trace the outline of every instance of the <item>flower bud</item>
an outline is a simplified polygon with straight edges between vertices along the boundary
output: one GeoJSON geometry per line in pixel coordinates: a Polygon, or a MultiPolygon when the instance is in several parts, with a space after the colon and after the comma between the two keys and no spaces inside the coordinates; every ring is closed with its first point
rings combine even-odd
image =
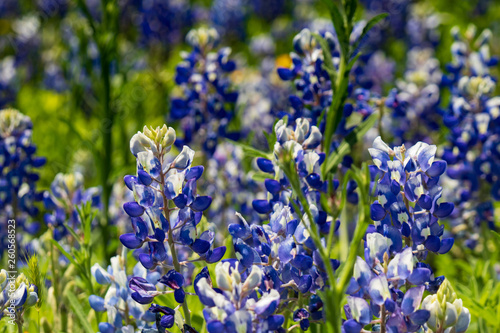
{"type": "Polygon", "coordinates": [[[457,298],[457,295],[448,280],[444,280],[436,294],[427,296],[422,303],[422,309],[428,310],[430,313],[430,317],[426,325],[431,331],[442,331],[454,327],[456,333],[466,331],[470,322],[470,314],[467,308],[463,307],[462,300],[457,298]]]}

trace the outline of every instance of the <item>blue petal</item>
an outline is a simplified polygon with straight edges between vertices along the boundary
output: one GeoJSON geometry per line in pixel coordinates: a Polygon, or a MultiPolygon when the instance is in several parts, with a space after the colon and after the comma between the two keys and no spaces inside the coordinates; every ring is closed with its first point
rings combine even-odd
{"type": "Polygon", "coordinates": [[[210,205],[212,202],[212,198],[209,196],[198,196],[194,201],[191,206],[191,210],[192,209],[199,212],[206,210],[210,205]]]}
{"type": "Polygon", "coordinates": [[[183,303],[185,299],[185,293],[183,289],[181,287],[180,289],[176,289],[174,292],[174,297],[177,303],[183,303]]]}
{"type": "Polygon", "coordinates": [[[138,183],[138,181],[137,177],[129,175],[128,175],[124,177],[124,181],[126,185],[129,189],[129,190],[133,191],[133,185],[138,183]]]}
{"type": "Polygon", "coordinates": [[[102,312],[106,310],[105,306],[105,302],[103,298],[95,295],[90,295],[89,298],[89,303],[92,309],[93,309],[98,312],[102,312]]]}
{"type": "Polygon", "coordinates": [[[454,243],[454,238],[446,238],[441,240],[441,244],[438,253],[440,254],[444,254],[450,251],[454,243]]]}
{"type": "Polygon", "coordinates": [[[209,252],[206,256],[206,262],[209,264],[218,262],[224,255],[226,251],[226,247],[224,246],[223,246],[215,248],[213,251],[209,251],[209,252]]]}
{"type": "Polygon", "coordinates": [[[174,204],[179,208],[181,209],[185,208],[185,207],[187,203],[188,196],[182,193],[181,193],[173,199],[174,204]]]}
{"type": "Polygon", "coordinates": [[[191,167],[187,173],[186,174],[185,179],[188,180],[195,178],[196,180],[200,178],[204,171],[204,167],[202,166],[194,166],[196,167],[191,167]]]}
{"type": "Polygon", "coordinates": [[[312,267],[313,263],[313,259],[309,256],[300,254],[297,254],[291,261],[292,266],[293,266],[300,270],[306,270],[312,267]]]}
{"type": "Polygon", "coordinates": [[[141,206],[136,202],[126,202],[128,203],[124,203],[123,207],[125,212],[130,216],[132,217],[136,217],[141,216],[144,212],[144,208],[141,206]]]}
{"type": "Polygon", "coordinates": [[[279,193],[281,189],[281,185],[278,181],[271,179],[266,179],[264,183],[267,190],[268,191],[273,195],[275,195],[279,193]]]}
{"type": "Polygon", "coordinates": [[[433,252],[435,252],[439,251],[441,244],[439,237],[430,235],[432,236],[428,236],[424,244],[427,249],[433,252]]]}
{"type": "Polygon", "coordinates": [[[191,249],[195,252],[200,255],[202,255],[208,251],[210,249],[211,243],[205,240],[200,239],[196,239],[192,245],[191,244],[191,249]]]}
{"type": "Polygon", "coordinates": [[[313,280],[312,279],[311,275],[303,275],[305,276],[301,276],[298,283],[297,284],[298,288],[301,293],[305,293],[308,292],[312,285],[313,280]]]}
{"type": "Polygon", "coordinates": [[[295,76],[295,74],[290,69],[286,68],[278,68],[277,71],[278,74],[281,79],[285,81],[292,80],[295,76]]]}
{"type": "MultiPolygon", "coordinates": [[[[278,330],[284,324],[285,318],[283,315],[271,315],[266,319],[267,329],[267,330],[272,331],[278,330]]],[[[221,331],[217,332],[219,333],[223,332],[221,331]]]]}
{"type": "Polygon", "coordinates": [[[257,158],[257,164],[261,171],[268,173],[274,173],[274,166],[272,162],[272,161],[269,160],[264,158],[257,158]]]}
{"type": "Polygon", "coordinates": [[[444,218],[450,215],[452,212],[454,208],[454,204],[449,202],[445,202],[440,204],[439,205],[435,211],[434,210],[434,215],[439,218],[444,218]]]}
{"type": "Polygon", "coordinates": [[[360,333],[362,328],[363,328],[363,325],[357,322],[353,319],[348,319],[350,320],[346,320],[343,324],[343,328],[345,332],[346,333],[360,333]]]}
{"type": "Polygon", "coordinates": [[[138,177],[141,183],[147,186],[151,184],[152,182],[152,178],[146,171],[142,170],[138,170],[138,177]]]}
{"type": "Polygon", "coordinates": [[[416,287],[408,289],[406,292],[401,304],[401,309],[404,315],[407,316],[414,312],[420,305],[425,287],[423,286],[419,286],[421,287],[416,287]]]}
{"type": "Polygon", "coordinates": [[[226,331],[224,326],[220,321],[216,320],[212,320],[212,321],[207,322],[207,329],[208,333],[219,333],[224,332],[226,331]]]}
{"type": "Polygon", "coordinates": [[[422,325],[426,323],[430,317],[430,312],[427,310],[419,309],[421,310],[417,310],[413,313],[409,315],[409,318],[413,324],[418,325],[422,325]]]}
{"type": "Polygon", "coordinates": [[[137,235],[132,233],[128,233],[120,236],[119,238],[122,244],[126,247],[130,249],[136,249],[142,246],[143,242],[143,241],[136,236],[137,235]]]}
{"type": "Polygon", "coordinates": [[[112,324],[106,322],[102,322],[98,324],[99,332],[102,333],[115,333],[115,329],[112,324]]]}
{"type": "Polygon", "coordinates": [[[447,165],[446,161],[437,161],[433,162],[430,168],[426,172],[428,176],[432,178],[440,176],[446,171],[447,165]]]}
{"type": "Polygon", "coordinates": [[[414,268],[413,271],[408,278],[408,280],[411,284],[418,285],[422,285],[430,280],[431,272],[428,268],[418,267],[419,268],[414,268]]]}
{"type": "Polygon", "coordinates": [[[252,203],[253,208],[259,213],[262,214],[266,214],[270,212],[272,208],[270,203],[266,200],[253,200],[252,203]]]}
{"type": "Polygon", "coordinates": [[[426,210],[430,210],[432,207],[432,201],[431,197],[425,194],[421,195],[417,202],[420,207],[426,210]]]}
{"type": "Polygon", "coordinates": [[[373,203],[370,207],[370,211],[372,220],[375,221],[380,221],[385,217],[386,213],[386,212],[383,206],[377,203],[373,203]]]}

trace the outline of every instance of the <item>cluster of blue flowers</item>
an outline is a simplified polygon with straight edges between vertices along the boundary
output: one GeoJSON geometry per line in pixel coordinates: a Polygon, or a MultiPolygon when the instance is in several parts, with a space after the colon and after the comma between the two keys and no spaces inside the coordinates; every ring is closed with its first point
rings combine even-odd
{"type": "Polygon", "coordinates": [[[481,224],[485,223],[489,228],[494,228],[493,200],[500,200],[500,173],[498,166],[500,159],[500,153],[498,149],[500,142],[500,128],[498,120],[500,101],[499,97],[492,96],[497,81],[491,76],[489,68],[498,64],[498,58],[490,56],[489,43],[491,32],[485,29],[481,34],[477,34],[475,27],[470,26],[462,38],[457,28],[452,31],[455,40],[451,48],[453,59],[447,67],[449,73],[443,78],[452,95],[449,106],[443,110],[443,122],[450,130],[447,144],[444,149],[443,158],[450,165],[447,174],[450,178],[457,181],[456,186],[457,190],[453,196],[458,206],[452,217],[452,223],[456,234],[466,239],[466,244],[473,249],[478,243],[478,231],[481,224]]]}
{"type": "MultiPolygon", "coordinates": [[[[212,197],[197,195],[197,181],[202,175],[204,170],[203,166],[192,166],[195,152],[185,145],[175,159],[168,155],[176,140],[175,130],[164,125],[155,129],[146,127],[132,138],[130,144],[131,150],[137,159],[137,175],[125,177],[125,183],[134,194],[135,201],[124,203],[123,208],[130,217],[135,232],[120,235],[121,244],[130,249],[139,249],[138,258],[143,267],[151,271],[157,268],[164,274],[160,278],[150,282],[139,276],[135,276],[130,279],[129,286],[132,291],[131,297],[140,304],[150,304],[156,296],[161,294],[155,286],[158,282],[170,288],[177,302],[183,305],[186,324],[190,325],[190,316],[185,299],[186,294],[184,289],[190,281],[194,268],[193,261],[202,261],[209,263],[215,263],[223,257],[226,250],[225,246],[213,248],[214,232],[209,230],[201,231],[200,223],[203,212],[211,205],[212,197]]],[[[166,313],[172,320],[161,319],[161,327],[170,328],[173,324],[172,309],[159,306],[149,309],[154,313],[166,313]]]]}
{"type": "MultiPolygon", "coordinates": [[[[126,247],[122,254],[111,258],[111,263],[105,271],[99,264],[95,264],[92,268],[92,274],[98,284],[108,286],[104,298],[94,294],[89,297],[89,302],[91,306],[96,312],[107,312],[107,321],[99,323],[99,332],[106,333],[124,332],[131,333],[135,332],[135,327],[139,327],[143,329],[147,329],[153,327],[149,323],[154,322],[156,318],[155,314],[149,311],[142,305],[136,302],[132,297],[133,291],[129,285],[131,277],[127,275],[126,268],[126,247]]],[[[133,272],[133,276],[143,279],[147,278],[149,282],[159,280],[160,275],[157,271],[149,273],[139,262],[134,267],[133,272]]]]}
{"type": "Polygon", "coordinates": [[[2,248],[0,255],[7,249],[7,224],[9,219],[14,219],[16,223],[18,242],[22,235],[34,235],[40,228],[39,223],[35,222],[39,211],[36,203],[42,201],[43,193],[38,190],[36,185],[39,178],[36,170],[46,163],[46,158],[36,156],[36,148],[32,141],[32,123],[29,117],[13,109],[5,109],[0,111],[0,244],[2,248]]]}
{"type": "MultiPolygon", "coordinates": [[[[444,227],[437,221],[450,215],[454,207],[452,203],[441,202],[442,189],[439,185],[439,180],[446,170],[446,161],[434,161],[437,147],[419,142],[407,150],[404,146],[390,148],[378,137],[369,150],[375,165],[372,169],[372,175],[377,181],[374,185],[378,198],[371,206],[371,217],[375,223],[369,227],[365,236],[365,259],[358,257],[347,293],[350,295],[345,310],[347,319],[344,323],[344,331],[349,332],[360,332],[365,325],[373,325],[372,331],[378,331],[383,324],[388,332],[416,332],[431,319],[431,312],[421,304],[424,290],[435,294],[444,280],[443,276],[435,277],[430,266],[425,263],[428,251],[443,254],[450,250],[454,242],[454,238],[443,238],[444,227]]],[[[455,331],[460,332],[466,331],[470,318],[470,314],[467,321],[461,321],[455,331]]],[[[458,317],[447,324],[454,327],[458,317]]]]}
{"type": "MultiPolygon", "coordinates": [[[[259,321],[252,331],[266,330],[261,327],[281,327],[284,321],[281,314],[286,309],[294,311],[293,318],[303,330],[307,330],[310,316],[313,320],[322,320],[322,301],[315,293],[327,284],[327,277],[324,265],[316,247],[309,234],[311,222],[317,224],[322,236],[326,236],[338,228],[338,222],[329,220],[326,212],[322,210],[319,200],[320,192],[326,190],[328,183],[321,180],[319,169],[324,157],[315,150],[321,142],[321,134],[317,126],[311,126],[306,118],[298,118],[295,128],[288,126],[282,118],[275,126],[277,141],[274,147],[273,159],[257,158],[257,165],[264,172],[275,176],[264,181],[268,199],[253,200],[253,207],[259,214],[266,214],[270,223],[262,225],[257,224],[249,225],[241,215],[241,223],[231,224],[228,229],[233,238],[234,248],[239,265],[233,269],[249,275],[248,280],[257,270],[261,276],[258,285],[261,299],[256,299],[255,313],[245,314],[246,321],[243,325],[249,325],[256,317],[259,321]],[[303,212],[295,211],[297,197],[293,193],[290,183],[280,166],[284,158],[289,152],[296,163],[301,185],[313,215],[314,221],[310,221],[307,217],[302,218],[303,212]],[[299,293],[305,299],[311,298],[307,308],[295,308],[294,298],[299,297],[299,293]],[[267,300],[264,314],[260,313],[259,304],[267,300]]],[[[336,259],[330,262],[334,270],[340,265],[336,259]]],[[[233,302],[237,309],[237,303],[233,302]]]]}
{"type": "Polygon", "coordinates": [[[96,187],[85,189],[83,184],[84,180],[81,173],[76,172],[67,174],[58,173],[51,185],[50,191],[44,192],[43,197],[44,206],[47,212],[44,217],[44,221],[52,231],[53,239],[59,242],[64,239],[69,243],[65,245],[73,245],[75,240],[70,241],[68,238],[72,237],[70,232],[67,227],[71,228],[77,232],[84,232],[80,230],[81,221],[77,209],[81,205],[90,202],[91,207],[98,209],[102,207],[100,196],[100,189],[96,187]]]}
{"type": "Polygon", "coordinates": [[[228,47],[215,51],[219,38],[217,31],[212,28],[201,28],[189,32],[186,38],[187,42],[193,48],[191,52],[182,54],[183,60],[176,68],[175,81],[182,90],[182,97],[172,99],[170,117],[174,120],[182,120],[180,127],[184,132],[184,138],[176,141],[176,146],[180,148],[185,144],[194,143],[201,147],[209,156],[215,152],[219,138],[229,138],[235,140],[239,138],[239,133],[230,130],[229,125],[235,116],[234,105],[238,97],[238,93],[232,89],[231,82],[228,75],[236,69],[236,63],[229,59],[231,51],[228,47]]]}
{"type": "MultiPolygon", "coordinates": [[[[299,118],[304,117],[323,132],[326,125],[326,115],[332,102],[334,92],[332,80],[324,65],[325,55],[313,32],[306,28],[294,37],[293,44],[295,51],[290,54],[292,64],[290,68],[278,68],[278,74],[282,80],[293,82],[298,94],[288,96],[291,107],[290,112],[282,112],[278,114],[279,117],[288,116],[292,122],[299,118]]],[[[379,94],[367,88],[380,89],[374,86],[375,79],[369,78],[366,74],[367,64],[361,64],[354,70],[349,82],[348,93],[348,99],[344,106],[340,122],[335,133],[335,139],[332,143],[332,149],[336,149],[342,140],[370,115],[371,115],[381,102],[381,98],[379,94]]],[[[319,35],[323,37],[328,46],[332,57],[331,61],[337,68],[340,61],[340,53],[337,38],[330,24],[318,31],[319,35]]],[[[358,42],[359,36],[358,30],[364,26],[360,23],[351,38],[351,44],[358,42]]],[[[349,167],[353,160],[350,156],[345,156],[342,166],[349,167]]]]}
{"type": "Polygon", "coordinates": [[[36,285],[31,284],[24,274],[21,274],[16,277],[13,277],[11,272],[8,272],[4,269],[0,269],[0,320],[4,317],[8,317],[12,323],[16,323],[18,325],[23,322],[23,313],[38,302],[38,289],[36,285]]]}

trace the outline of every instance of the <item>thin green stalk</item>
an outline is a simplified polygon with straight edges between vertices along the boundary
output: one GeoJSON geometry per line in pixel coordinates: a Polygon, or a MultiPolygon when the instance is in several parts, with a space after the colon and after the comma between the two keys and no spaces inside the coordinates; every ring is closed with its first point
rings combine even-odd
{"type": "MultiPolygon", "coordinates": [[[[168,243],[172,257],[174,267],[177,272],[181,273],[181,268],[178,259],[173,238],[172,228],[169,226],[168,235],[168,243]]],[[[162,195],[163,201],[163,213],[170,226],[168,203],[165,193],[164,189],[165,175],[162,170],[160,173],[160,187],[162,195]]],[[[187,325],[191,326],[191,321],[189,309],[186,300],[182,304],[184,315],[185,320],[187,325]]],[[[163,161],[161,163],[163,166],[163,161]]]]}
{"type": "MultiPolygon", "coordinates": [[[[331,294],[323,298],[327,305],[326,310],[333,309],[332,314],[327,317],[334,323],[327,322],[328,325],[333,325],[332,329],[336,333],[340,333],[340,301],[336,292],[336,280],[330,260],[330,255],[325,250],[319,238],[318,230],[309,206],[309,204],[301,189],[300,182],[297,175],[293,161],[289,156],[290,152],[286,152],[285,162],[282,166],[283,171],[289,180],[293,190],[296,194],[304,210],[310,225],[304,224],[320,255],[327,273],[331,294]]],[[[296,212],[300,214],[300,208],[292,201],[291,201],[296,212]]],[[[303,216],[301,216],[301,221],[303,221],[303,216]]]]}

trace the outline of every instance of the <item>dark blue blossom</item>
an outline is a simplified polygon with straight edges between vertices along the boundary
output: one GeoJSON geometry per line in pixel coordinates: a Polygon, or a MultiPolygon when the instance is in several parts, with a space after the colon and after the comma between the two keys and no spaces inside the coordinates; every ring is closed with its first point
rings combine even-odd
{"type": "Polygon", "coordinates": [[[236,69],[236,63],[228,58],[231,52],[230,48],[223,48],[215,52],[215,47],[219,39],[217,32],[213,29],[205,29],[191,30],[186,37],[187,42],[191,45],[192,49],[191,53],[182,53],[183,61],[177,66],[175,80],[180,87],[183,95],[172,100],[169,117],[174,120],[181,120],[181,127],[184,133],[184,139],[178,139],[175,143],[178,148],[185,144],[194,143],[201,147],[209,156],[213,154],[220,138],[230,138],[234,140],[239,139],[239,134],[229,130],[229,125],[235,116],[234,105],[239,94],[233,90],[228,75],[236,69]]]}
{"type": "Polygon", "coordinates": [[[32,141],[32,123],[30,118],[13,109],[0,110],[0,236],[0,243],[2,247],[1,255],[7,247],[7,222],[12,219],[16,220],[17,237],[33,235],[39,231],[40,225],[36,220],[39,210],[37,203],[43,199],[43,192],[37,191],[36,185],[40,175],[35,171],[46,163],[45,158],[36,156],[36,148],[32,141]]]}

